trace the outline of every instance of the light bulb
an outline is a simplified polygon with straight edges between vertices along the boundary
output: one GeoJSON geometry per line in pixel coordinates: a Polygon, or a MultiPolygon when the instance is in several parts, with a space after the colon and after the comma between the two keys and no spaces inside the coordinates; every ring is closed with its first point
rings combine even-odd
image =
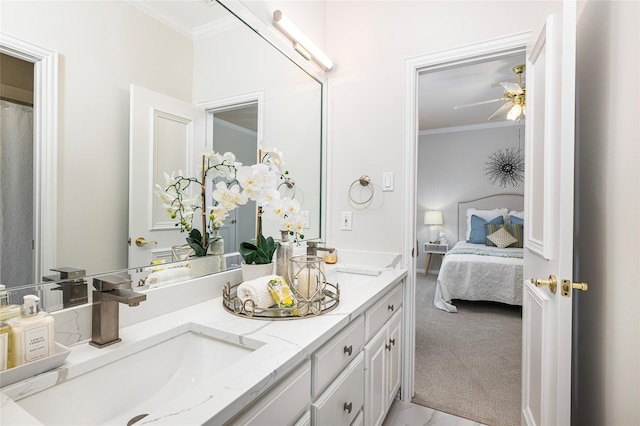
{"type": "Polygon", "coordinates": [[[507,119],[509,120],[516,121],[520,116],[522,112],[522,107],[518,104],[514,104],[512,108],[510,110],[507,115],[507,119]]]}

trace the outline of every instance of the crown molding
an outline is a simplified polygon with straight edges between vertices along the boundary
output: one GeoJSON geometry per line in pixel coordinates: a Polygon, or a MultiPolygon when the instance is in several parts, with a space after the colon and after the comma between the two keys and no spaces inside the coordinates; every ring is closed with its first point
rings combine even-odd
{"type": "Polygon", "coordinates": [[[510,127],[517,126],[521,123],[517,121],[500,121],[502,122],[486,123],[469,125],[457,126],[425,130],[421,130],[418,132],[418,136],[424,136],[436,134],[449,133],[471,131],[483,130],[495,128],[510,127]]]}

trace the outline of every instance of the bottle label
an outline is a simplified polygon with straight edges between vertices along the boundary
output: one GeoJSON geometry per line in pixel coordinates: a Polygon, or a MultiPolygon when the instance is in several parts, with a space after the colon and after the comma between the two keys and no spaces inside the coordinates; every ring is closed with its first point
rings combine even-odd
{"type": "Polygon", "coordinates": [[[7,369],[8,355],[8,333],[1,333],[0,336],[0,371],[3,371],[7,369]]]}
{"type": "Polygon", "coordinates": [[[24,346],[25,350],[23,355],[24,359],[24,362],[30,362],[50,356],[48,340],[50,338],[47,326],[43,326],[30,329],[24,333],[24,346]]]}

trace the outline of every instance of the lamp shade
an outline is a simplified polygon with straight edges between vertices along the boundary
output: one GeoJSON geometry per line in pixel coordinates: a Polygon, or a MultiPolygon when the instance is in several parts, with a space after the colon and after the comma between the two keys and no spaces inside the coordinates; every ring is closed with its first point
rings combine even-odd
{"type": "Polygon", "coordinates": [[[427,225],[439,225],[443,224],[443,220],[442,213],[439,211],[426,211],[424,215],[424,224],[427,225]]]}

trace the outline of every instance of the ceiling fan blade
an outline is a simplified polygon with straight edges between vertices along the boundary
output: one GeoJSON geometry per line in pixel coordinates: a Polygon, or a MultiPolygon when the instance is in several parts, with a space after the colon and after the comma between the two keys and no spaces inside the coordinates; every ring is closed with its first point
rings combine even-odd
{"type": "Polygon", "coordinates": [[[462,108],[464,108],[481,105],[491,103],[507,100],[507,98],[497,98],[495,99],[467,104],[455,106],[453,108],[454,110],[462,108]]]}
{"type": "Polygon", "coordinates": [[[505,114],[510,110],[513,105],[513,102],[508,102],[503,105],[487,119],[491,120],[505,114]]]}
{"type": "Polygon", "coordinates": [[[503,86],[506,91],[512,93],[516,94],[521,94],[524,92],[523,91],[520,85],[516,83],[512,82],[500,82],[499,84],[503,86]]]}

